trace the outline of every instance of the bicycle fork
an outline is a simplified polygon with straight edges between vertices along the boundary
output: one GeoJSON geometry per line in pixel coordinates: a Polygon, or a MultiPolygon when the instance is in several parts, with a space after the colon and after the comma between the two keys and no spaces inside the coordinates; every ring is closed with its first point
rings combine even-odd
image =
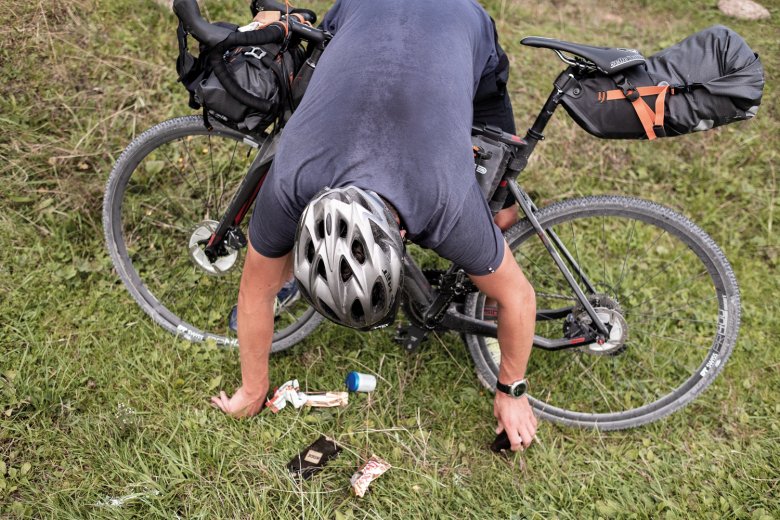
{"type": "Polygon", "coordinates": [[[209,261],[213,263],[220,257],[228,254],[230,249],[236,250],[245,248],[249,242],[239,226],[252,205],[260,190],[273,158],[277,137],[267,137],[262,143],[258,144],[247,138],[245,141],[258,151],[246,175],[214,232],[204,244],[204,252],[209,261]]]}

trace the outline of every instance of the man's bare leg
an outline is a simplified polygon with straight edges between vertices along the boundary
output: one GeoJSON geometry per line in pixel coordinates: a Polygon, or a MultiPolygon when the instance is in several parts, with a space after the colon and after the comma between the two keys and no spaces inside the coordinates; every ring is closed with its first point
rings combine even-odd
{"type": "Polygon", "coordinates": [[[495,215],[494,220],[495,224],[503,231],[507,230],[519,220],[519,205],[516,203],[509,207],[502,209],[495,215]]]}

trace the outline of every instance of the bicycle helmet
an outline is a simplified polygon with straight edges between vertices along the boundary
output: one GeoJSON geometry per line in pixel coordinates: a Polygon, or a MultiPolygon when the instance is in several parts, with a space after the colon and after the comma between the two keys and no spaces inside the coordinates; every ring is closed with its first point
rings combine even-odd
{"type": "Polygon", "coordinates": [[[336,323],[361,330],[368,330],[388,325],[394,320],[400,298],[398,293],[402,283],[403,273],[402,262],[404,248],[397,222],[388,208],[376,193],[354,187],[332,189],[327,188],[318,194],[306,207],[298,225],[294,250],[294,274],[303,295],[316,310],[336,323]]]}

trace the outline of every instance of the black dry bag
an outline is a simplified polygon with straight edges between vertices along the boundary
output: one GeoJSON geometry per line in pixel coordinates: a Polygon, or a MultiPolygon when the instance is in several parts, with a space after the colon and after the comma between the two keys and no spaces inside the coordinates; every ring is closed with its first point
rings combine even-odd
{"type": "Polygon", "coordinates": [[[761,100],[764,83],[764,72],[758,56],[737,33],[723,26],[714,26],[693,35],[673,46],[650,57],[643,63],[612,75],[596,72],[582,79],[565,93],[561,103],[574,120],[588,132],[597,137],[615,139],[637,139],[675,136],[709,129],[726,124],[751,118],[756,114],[761,100]]]}

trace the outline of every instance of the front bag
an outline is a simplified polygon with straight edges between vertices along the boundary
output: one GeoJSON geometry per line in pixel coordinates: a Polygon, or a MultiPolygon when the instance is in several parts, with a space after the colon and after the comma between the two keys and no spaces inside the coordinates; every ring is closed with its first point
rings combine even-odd
{"type": "Polygon", "coordinates": [[[695,132],[754,117],[760,104],[764,83],[763,68],[757,54],[752,51],[741,36],[724,26],[714,26],[693,35],[673,46],[650,57],[644,63],[612,75],[595,72],[579,81],[573,88],[569,88],[562,99],[563,106],[574,120],[583,128],[596,137],[612,139],[651,139],[674,136],[695,132]]]}
{"type": "MultiPolygon", "coordinates": [[[[304,52],[299,42],[291,45],[269,44],[253,47],[235,47],[223,55],[228,71],[242,89],[257,97],[268,101],[276,108],[271,112],[263,112],[245,105],[230,95],[211,68],[207,58],[209,49],[201,45],[199,57],[194,57],[187,50],[187,34],[180,23],[178,31],[179,53],[177,64],[179,79],[190,93],[189,106],[194,109],[203,108],[205,117],[213,117],[228,126],[244,131],[261,132],[279,118],[286,120],[291,112],[290,83],[304,59],[304,52]]],[[[237,31],[238,25],[217,22],[216,24],[237,31]]]]}

